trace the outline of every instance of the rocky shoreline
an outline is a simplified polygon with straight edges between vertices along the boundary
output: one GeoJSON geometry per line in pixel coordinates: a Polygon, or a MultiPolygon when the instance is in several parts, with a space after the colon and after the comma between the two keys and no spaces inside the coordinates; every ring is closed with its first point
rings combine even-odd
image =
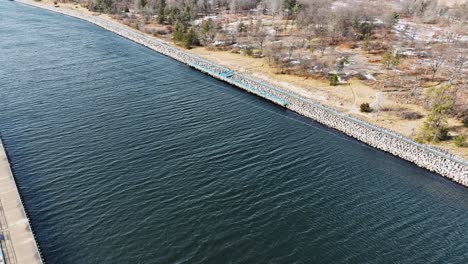
{"type": "Polygon", "coordinates": [[[19,2],[88,21],[101,27],[179,61],[221,80],[289,109],[329,127],[336,129],[354,138],[375,148],[385,151],[403,159],[411,162],[421,167],[446,177],[468,188],[468,162],[461,158],[415,142],[398,134],[357,119],[324,106],[317,102],[305,99],[300,96],[235,72],[223,66],[213,63],[174,47],[169,44],[125,27],[114,22],[81,12],[51,6],[28,0],[16,0],[19,2]]]}

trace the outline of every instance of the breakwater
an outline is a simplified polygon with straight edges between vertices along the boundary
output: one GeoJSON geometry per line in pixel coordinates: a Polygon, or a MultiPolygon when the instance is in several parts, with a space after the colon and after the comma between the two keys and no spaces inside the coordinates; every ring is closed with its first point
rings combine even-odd
{"type": "Polygon", "coordinates": [[[15,263],[22,264],[43,263],[42,256],[31,227],[29,218],[26,211],[15,181],[9,162],[7,154],[0,137],[0,234],[3,238],[0,242],[0,249],[3,256],[0,260],[3,258],[4,262],[0,261],[0,263],[15,263]]]}
{"type": "Polygon", "coordinates": [[[192,54],[183,51],[164,42],[127,28],[126,27],[99,17],[72,10],[59,8],[27,0],[18,0],[20,2],[88,21],[99,26],[188,65],[194,68],[233,85],[314,120],[322,124],[340,131],[375,148],[385,151],[419,166],[442,175],[464,186],[468,186],[468,164],[466,160],[427,146],[417,143],[394,132],[381,128],[326,107],[315,101],[305,99],[295,94],[240,74],[220,65],[210,62],[192,54]]]}

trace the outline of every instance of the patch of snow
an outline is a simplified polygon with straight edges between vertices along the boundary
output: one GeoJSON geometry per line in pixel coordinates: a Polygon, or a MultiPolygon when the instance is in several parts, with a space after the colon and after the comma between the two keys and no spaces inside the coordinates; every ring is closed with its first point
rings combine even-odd
{"type": "Polygon", "coordinates": [[[411,21],[404,20],[400,20],[393,26],[393,32],[395,33],[403,39],[410,40],[428,42],[448,42],[454,39],[456,39],[462,42],[468,42],[468,35],[461,35],[453,33],[452,34],[445,29],[435,25],[424,25],[415,23],[411,21]]]}
{"type": "Polygon", "coordinates": [[[212,44],[215,46],[220,46],[226,44],[224,43],[226,42],[217,40],[212,44]]]}
{"type": "Polygon", "coordinates": [[[214,20],[218,18],[218,16],[213,15],[211,16],[206,16],[202,18],[197,19],[193,21],[193,25],[199,25],[204,21],[210,19],[214,20]]]}
{"type": "Polygon", "coordinates": [[[376,81],[376,78],[371,74],[366,72],[366,73],[363,74],[363,75],[367,80],[371,80],[376,81]]]}

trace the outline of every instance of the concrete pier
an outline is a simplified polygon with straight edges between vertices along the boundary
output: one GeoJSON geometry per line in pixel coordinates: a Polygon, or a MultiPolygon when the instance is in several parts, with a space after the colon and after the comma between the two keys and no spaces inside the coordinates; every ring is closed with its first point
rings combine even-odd
{"type": "MultiPolygon", "coordinates": [[[[1,251],[4,259],[3,262],[7,264],[13,263],[22,264],[28,264],[43,263],[39,250],[21,199],[10,166],[2,141],[0,140],[0,239],[1,251]]],[[[2,262],[0,257],[0,264],[2,262]]]]}

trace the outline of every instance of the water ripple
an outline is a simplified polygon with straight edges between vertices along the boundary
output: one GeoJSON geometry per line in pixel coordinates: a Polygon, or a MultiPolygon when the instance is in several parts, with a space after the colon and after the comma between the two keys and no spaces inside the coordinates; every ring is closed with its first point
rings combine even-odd
{"type": "Polygon", "coordinates": [[[0,129],[11,159],[15,174],[46,260],[51,263],[441,263],[465,263],[468,258],[468,194],[464,188],[384,153],[377,151],[336,132],[206,76],[172,60],[82,21],[23,6],[13,2],[2,1],[0,11],[3,25],[0,29],[0,75],[0,129]]]}

